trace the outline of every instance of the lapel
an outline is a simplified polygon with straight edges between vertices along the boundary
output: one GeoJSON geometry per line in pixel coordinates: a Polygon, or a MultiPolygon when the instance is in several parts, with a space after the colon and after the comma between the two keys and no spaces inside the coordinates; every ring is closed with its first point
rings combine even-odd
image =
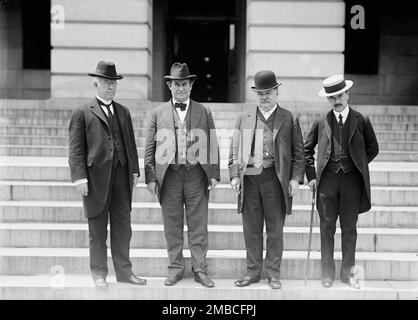
{"type": "Polygon", "coordinates": [[[350,142],[352,138],[357,127],[358,120],[356,116],[353,111],[354,110],[350,108],[348,116],[346,121],[350,121],[348,122],[349,126],[349,138],[348,142],[350,142]]]}
{"type": "Polygon", "coordinates": [[[107,121],[106,117],[103,112],[103,111],[98,103],[96,99],[95,99],[91,101],[90,106],[90,111],[98,117],[106,126],[110,131],[109,125],[107,121]]]}
{"type": "Polygon", "coordinates": [[[161,125],[162,123],[162,129],[168,129],[170,134],[169,135],[170,138],[173,146],[175,146],[176,145],[175,136],[176,133],[174,123],[174,116],[173,112],[175,112],[173,107],[172,106],[171,98],[163,107],[162,118],[161,125]]]}
{"type": "Polygon", "coordinates": [[[113,107],[114,113],[119,124],[120,129],[122,133],[123,134],[125,127],[126,127],[124,123],[125,121],[125,113],[123,112],[121,112],[121,107],[117,102],[113,101],[113,107]]]}
{"type": "Polygon", "coordinates": [[[190,112],[191,121],[189,130],[196,129],[198,125],[199,121],[201,117],[202,110],[196,104],[191,98],[190,100],[190,104],[188,110],[188,112],[190,112]]]}
{"type": "Polygon", "coordinates": [[[242,155],[245,157],[244,162],[247,162],[250,155],[251,150],[252,142],[254,138],[254,134],[256,125],[257,113],[258,108],[257,106],[251,110],[243,120],[241,127],[241,131],[243,142],[245,142],[245,144],[243,144],[243,151],[242,155]]]}
{"type": "Polygon", "coordinates": [[[284,123],[286,118],[286,114],[284,114],[278,104],[277,107],[274,122],[273,136],[273,140],[274,142],[280,129],[284,123]]]}
{"type": "Polygon", "coordinates": [[[335,115],[333,115],[333,110],[332,110],[328,112],[324,120],[324,125],[327,137],[328,137],[329,142],[331,142],[332,131],[331,127],[332,119],[331,117],[335,115]]]}

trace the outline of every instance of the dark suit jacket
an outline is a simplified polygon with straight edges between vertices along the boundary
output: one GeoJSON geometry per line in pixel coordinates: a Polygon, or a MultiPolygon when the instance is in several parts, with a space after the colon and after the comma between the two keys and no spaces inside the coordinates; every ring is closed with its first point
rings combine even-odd
{"type": "MultiPolygon", "coordinates": [[[[371,201],[370,180],[368,164],[375,158],[379,151],[378,143],[371,123],[369,118],[350,108],[348,117],[349,123],[349,140],[348,145],[349,153],[353,161],[363,178],[363,187],[359,214],[371,209],[371,201]]],[[[314,122],[308,135],[305,142],[306,168],[306,175],[308,180],[317,179],[317,187],[320,187],[322,173],[327,164],[331,154],[331,141],[332,135],[331,122],[333,113],[332,109],[324,116],[314,122]],[[315,151],[314,149],[318,143],[317,169],[315,173],[314,158],[315,151]]]]}
{"type": "MultiPolygon", "coordinates": [[[[286,210],[287,214],[291,214],[291,209],[292,203],[288,196],[289,180],[296,180],[303,184],[304,170],[304,156],[303,139],[299,123],[298,118],[294,118],[291,112],[278,106],[275,114],[273,134],[276,173],[282,187],[286,204],[286,210]]],[[[243,208],[244,180],[244,176],[251,153],[251,148],[256,125],[256,117],[258,106],[249,112],[239,117],[236,123],[231,144],[229,156],[229,164],[230,178],[236,177],[240,177],[241,188],[238,200],[238,212],[241,213],[243,208]]]]}
{"type": "MultiPolygon", "coordinates": [[[[175,163],[176,145],[174,118],[173,112],[177,112],[173,109],[171,100],[154,108],[148,120],[144,165],[145,167],[145,180],[147,184],[152,181],[157,181],[160,196],[165,175],[169,165],[175,163]]],[[[194,141],[194,146],[199,147],[199,162],[205,173],[209,184],[211,178],[220,180],[219,150],[212,113],[208,108],[197,102],[190,99],[190,104],[188,112],[191,112],[191,122],[190,129],[192,133],[191,139],[194,141]]]]}
{"type": "MultiPolygon", "coordinates": [[[[107,120],[96,99],[74,110],[70,121],[69,130],[69,163],[72,182],[84,178],[88,179],[89,192],[87,197],[83,197],[83,201],[86,217],[91,218],[101,213],[105,206],[111,175],[113,157],[115,150],[110,151],[113,147],[110,131],[107,120]]],[[[134,173],[140,174],[138,161],[138,157],[130,112],[127,108],[113,101],[114,112],[117,114],[126,152],[129,178],[132,182],[130,185],[130,194],[132,200],[133,186],[132,177],[134,173]]]]}

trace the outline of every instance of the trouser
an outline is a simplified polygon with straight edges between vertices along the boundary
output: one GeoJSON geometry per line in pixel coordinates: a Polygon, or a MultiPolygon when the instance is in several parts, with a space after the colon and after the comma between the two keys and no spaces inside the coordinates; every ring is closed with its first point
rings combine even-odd
{"type": "Polygon", "coordinates": [[[355,253],[357,234],[356,226],[362,190],[362,175],[357,171],[351,172],[344,174],[342,170],[337,173],[325,170],[322,176],[318,190],[318,209],[320,220],[321,246],[321,256],[322,278],[329,277],[335,280],[334,243],[334,239],[337,217],[340,217],[342,257],[342,262],[340,272],[340,276],[343,281],[350,277],[351,269],[355,263],[355,253]]]}
{"type": "Polygon", "coordinates": [[[266,242],[266,254],[265,269],[267,278],[273,277],[280,278],[280,268],[283,250],[283,229],[285,221],[286,212],[283,192],[274,167],[273,168],[263,169],[262,173],[258,175],[244,175],[244,194],[243,213],[242,213],[244,237],[246,249],[247,261],[247,275],[253,278],[260,277],[263,261],[263,229],[265,220],[267,237],[266,242]]]}
{"type": "Polygon", "coordinates": [[[116,167],[112,167],[111,179],[110,181],[107,200],[103,212],[95,217],[88,219],[89,233],[90,267],[94,279],[101,278],[106,278],[108,273],[107,264],[107,247],[106,243],[107,235],[107,227],[110,216],[110,242],[112,259],[117,279],[128,276],[132,274],[132,265],[129,258],[129,249],[132,232],[131,227],[130,204],[131,199],[130,197],[129,184],[132,180],[127,176],[129,175],[127,166],[121,167],[119,163],[116,167]]]}
{"type": "Polygon", "coordinates": [[[208,248],[208,232],[207,228],[208,220],[208,204],[209,192],[207,189],[208,184],[206,176],[200,165],[195,165],[188,169],[183,166],[179,166],[176,170],[171,165],[167,170],[163,184],[160,199],[168,254],[169,260],[168,271],[170,275],[179,274],[183,274],[185,266],[182,250],[184,241],[183,237],[184,215],[184,208],[186,213],[188,243],[191,254],[192,270],[195,272],[202,272],[207,273],[207,267],[206,256],[208,248]]]}

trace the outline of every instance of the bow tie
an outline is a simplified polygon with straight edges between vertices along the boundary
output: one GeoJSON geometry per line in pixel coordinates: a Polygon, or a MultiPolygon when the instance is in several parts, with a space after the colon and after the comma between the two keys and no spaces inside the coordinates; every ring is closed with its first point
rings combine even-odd
{"type": "Polygon", "coordinates": [[[180,108],[181,111],[184,111],[186,109],[187,105],[188,104],[182,103],[175,103],[175,108],[180,108]]]}
{"type": "Polygon", "coordinates": [[[97,100],[98,104],[107,107],[105,108],[109,108],[111,106],[112,102],[111,102],[108,104],[106,104],[102,101],[98,99],[97,100]]]}

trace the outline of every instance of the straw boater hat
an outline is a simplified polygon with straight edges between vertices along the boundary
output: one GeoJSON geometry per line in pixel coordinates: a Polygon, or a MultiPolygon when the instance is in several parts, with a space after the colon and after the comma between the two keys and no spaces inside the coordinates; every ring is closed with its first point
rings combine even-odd
{"type": "Polygon", "coordinates": [[[277,87],[281,85],[281,83],[278,83],[275,76],[274,72],[273,72],[269,70],[261,70],[255,74],[254,81],[255,86],[250,87],[252,90],[258,92],[266,91],[277,87]]]}
{"type": "Polygon", "coordinates": [[[115,80],[119,80],[123,78],[123,76],[119,74],[117,74],[115,64],[112,62],[99,61],[96,68],[95,72],[89,73],[87,74],[90,76],[102,77],[103,78],[115,80]]]}
{"type": "Polygon", "coordinates": [[[184,80],[189,79],[193,81],[198,78],[197,77],[196,75],[191,75],[189,71],[188,67],[186,63],[182,63],[176,62],[172,65],[170,72],[170,75],[168,75],[164,76],[164,79],[169,80],[184,80]]]}
{"type": "Polygon", "coordinates": [[[344,80],[344,79],[343,75],[337,74],[338,75],[334,75],[327,78],[323,81],[323,88],[318,92],[319,96],[326,97],[337,95],[349,89],[353,86],[353,81],[349,80],[344,80]]]}

